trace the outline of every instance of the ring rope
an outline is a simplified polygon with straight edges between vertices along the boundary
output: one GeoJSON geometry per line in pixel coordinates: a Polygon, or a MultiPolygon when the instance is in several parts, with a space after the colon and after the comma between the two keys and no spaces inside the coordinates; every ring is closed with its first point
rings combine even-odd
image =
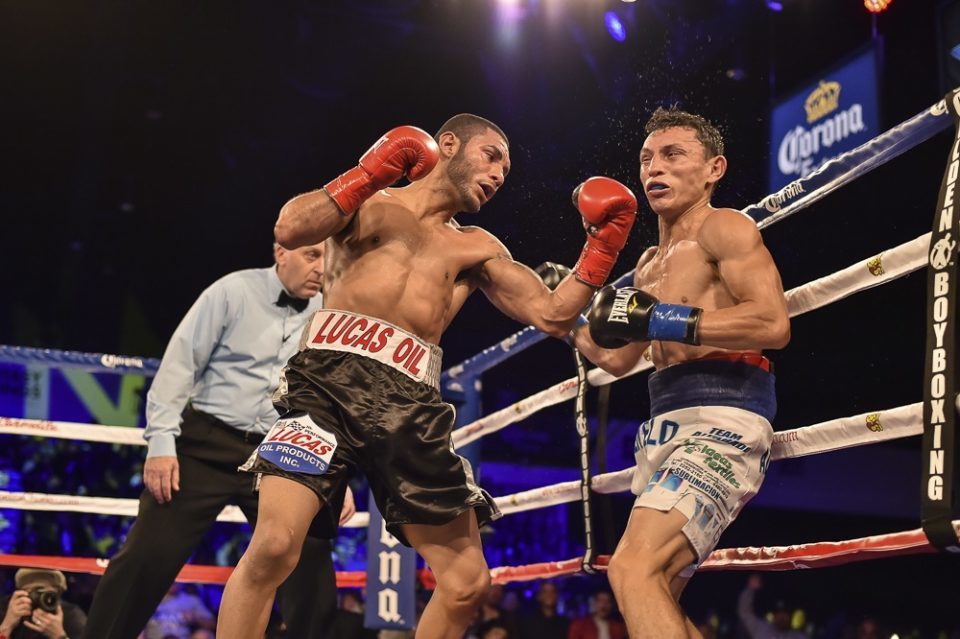
{"type": "MultiPolygon", "coordinates": [[[[132,517],[137,517],[139,500],[131,498],[114,498],[53,494],[30,492],[15,492],[0,490],[0,508],[19,510],[86,513],[132,517]]],[[[238,506],[228,505],[221,510],[215,521],[237,523],[246,523],[247,520],[238,506]]],[[[365,528],[369,522],[369,514],[365,512],[357,512],[342,526],[349,528],[365,528]]]]}
{"type": "Polygon", "coordinates": [[[143,436],[144,429],[139,427],[117,426],[108,426],[73,422],[57,421],[22,418],[0,417],[0,434],[14,434],[28,436],[35,436],[83,441],[141,446],[146,446],[146,442],[143,436]]]}
{"type": "MultiPolygon", "coordinates": [[[[922,433],[922,404],[918,403],[841,418],[775,433],[770,453],[774,460],[798,457],[850,447],[918,435],[922,433]]],[[[0,491],[0,508],[35,510],[64,510],[126,516],[136,516],[138,500],[132,499],[107,498],[0,491]]],[[[568,481],[495,498],[503,515],[575,501],[580,498],[581,481],[568,481]]],[[[634,468],[630,467],[619,471],[593,476],[591,486],[594,491],[604,494],[628,491],[634,468]]],[[[367,513],[357,512],[346,527],[365,527],[367,513]]],[[[228,506],[221,515],[220,521],[245,521],[241,514],[233,516],[232,506],[228,506]]]]}
{"type": "MultiPolygon", "coordinates": [[[[920,435],[923,429],[921,403],[913,404],[877,412],[865,413],[775,433],[771,449],[771,456],[775,460],[799,457],[861,445],[920,435]]],[[[504,515],[579,500],[579,481],[567,481],[496,498],[497,505],[504,515]]],[[[592,488],[595,492],[602,493],[622,492],[629,489],[634,467],[629,467],[619,471],[593,476],[592,488]]]]}
{"type": "Polygon", "coordinates": [[[39,363],[79,369],[94,372],[105,371],[119,373],[137,373],[154,375],[159,368],[160,360],[153,358],[132,357],[109,354],[91,353],[4,345],[0,345],[0,361],[23,363],[39,363]]]}
{"type": "MultiPolygon", "coordinates": [[[[884,557],[930,554],[938,551],[927,540],[921,528],[836,542],[816,542],[789,546],[729,548],[714,550],[697,570],[704,571],[735,570],[774,571],[829,567],[884,557]]],[[[567,576],[580,572],[581,557],[566,560],[536,563],[519,566],[504,566],[492,568],[490,573],[493,584],[501,584],[567,576]]],[[[102,575],[109,562],[105,559],[0,554],[0,566],[43,568],[102,575]]],[[[176,577],[179,582],[224,584],[233,570],[232,566],[186,565],[176,577]]],[[[337,571],[337,587],[360,588],[366,585],[366,571],[337,571]]],[[[430,570],[420,570],[417,575],[426,588],[434,588],[436,583],[430,570]]],[[[596,558],[592,566],[605,570],[610,556],[603,555],[596,558]]],[[[951,523],[960,533],[960,519],[951,523]]]]}

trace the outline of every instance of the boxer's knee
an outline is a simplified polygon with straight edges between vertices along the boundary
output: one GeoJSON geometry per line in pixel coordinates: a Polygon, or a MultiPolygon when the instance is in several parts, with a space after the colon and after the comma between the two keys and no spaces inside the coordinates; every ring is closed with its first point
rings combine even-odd
{"type": "Polygon", "coordinates": [[[294,533],[292,528],[278,522],[260,521],[257,525],[246,556],[248,572],[252,580],[279,585],[292,571],[298,562],[303,543],[303,539],[294,533]]]}
{"type": "Polygon", "coordinates": [[[489,570],[484,562],[452,571],[446,572],[438,582],[438,589],[441,589],[449,606],[457,609],[470,610],[478,608],[482,603],[490,587],[491,581],[489,570]]]}

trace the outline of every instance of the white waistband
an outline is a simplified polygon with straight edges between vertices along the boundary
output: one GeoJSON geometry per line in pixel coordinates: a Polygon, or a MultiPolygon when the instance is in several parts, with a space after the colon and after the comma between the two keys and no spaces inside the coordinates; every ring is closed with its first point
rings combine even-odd
{"type": "Polygon", "coordinates": [[[315,312],[303,337],[302,348],[348,352],[373,359],[394,369],[417,381],[439,389],[440,371],[442,356],[441,349],[394,325],[379,319],[349,312],[332,309],[323,309],[315,312]]]}

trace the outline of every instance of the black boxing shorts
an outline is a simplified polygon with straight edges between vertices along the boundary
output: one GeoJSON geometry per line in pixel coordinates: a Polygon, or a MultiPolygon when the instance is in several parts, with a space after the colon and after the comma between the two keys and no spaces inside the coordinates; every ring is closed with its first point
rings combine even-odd
{"type": "Polygon", "coordinates": [[[281,416],[242,470],[285,477],[309,487],[326,504],[337,495],[355,467],[363,469],[388,530],[404,544],[409,545],[400,528],[402,524],[445,525],[470,508],[475,509],[479,526],[501,515],[491,496],[476,485],[469,463],[454,452],[450,438],[455,418],[454,408],[441,400],[439,389],[442,350],[393,325],[378,319],[326,308],[316,312],[301,337],[301,348],[284,369],[274,402],[281,416]]]}

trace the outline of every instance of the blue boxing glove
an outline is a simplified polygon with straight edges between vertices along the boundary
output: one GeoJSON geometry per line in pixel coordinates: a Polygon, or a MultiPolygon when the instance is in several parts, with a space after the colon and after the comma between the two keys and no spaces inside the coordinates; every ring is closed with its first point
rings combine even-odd
{"type": "Polygon", "coordinates": [[[655,340],[680,342],[693,345],[700,345],[698,330],[702,309],[690,306],[662,303],[655,297],[639,289],[628,287],[617,289],[608,285],[597,294],[589,314],[590,331],[594,341],[603,348],[621,348],[630,342],[655,340]]]}

